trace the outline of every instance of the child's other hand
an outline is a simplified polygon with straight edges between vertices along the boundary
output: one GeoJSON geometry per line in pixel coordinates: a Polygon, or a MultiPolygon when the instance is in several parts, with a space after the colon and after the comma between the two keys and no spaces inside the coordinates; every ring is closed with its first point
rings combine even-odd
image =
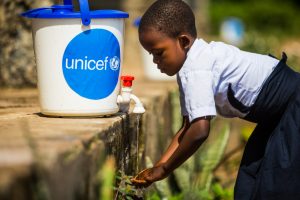
{"type": "Polygon", "coordinates": [[[156,166],[152,168],[146,169],[138,173],[138,175],[136,176],[131,180],[133,184],[139,187],[147,187],[153,183],[153,182],[161,180],[168,176],[164,169],[162,165],[158,166],[156,166]]]}

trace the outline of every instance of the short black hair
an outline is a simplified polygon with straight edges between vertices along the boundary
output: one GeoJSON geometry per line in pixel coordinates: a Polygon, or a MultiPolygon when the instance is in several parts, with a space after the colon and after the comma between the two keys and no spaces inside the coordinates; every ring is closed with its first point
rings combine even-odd
{"type": "Polygon", "coordinates": [[[195,23],[195,17],[193,12],[190,7],[186,3],[181,0],[158,0],[150,6],[142,17],[139,26],[139,32],[143,31],[148,27],[152,27],[166,34],[171,37],[176,37],[181,33],[185,32],[196,38],[197,34],[195,23]]]}

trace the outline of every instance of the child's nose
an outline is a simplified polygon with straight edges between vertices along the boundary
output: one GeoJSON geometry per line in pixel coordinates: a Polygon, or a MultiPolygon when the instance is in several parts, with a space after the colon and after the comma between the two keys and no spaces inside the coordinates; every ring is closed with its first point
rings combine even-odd
{"type": "Polygon", "coordinates": [[[159,59],[157,57],[153,56],[153,61],[155,64],[159,64],[159,59]]]}

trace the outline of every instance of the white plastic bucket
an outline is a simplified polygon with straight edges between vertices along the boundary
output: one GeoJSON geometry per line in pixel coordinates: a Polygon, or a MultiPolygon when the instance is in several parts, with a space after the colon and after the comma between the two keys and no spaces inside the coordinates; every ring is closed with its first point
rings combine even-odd
{"type": "Polygon", "coordinates": [[[120,88],[119,83],[121,71],[123,54],[124,18],[128,18],[128,14],[120,11],[106,10],[89,11],[87,1],[79,0],[81,12],[74,12],[70,1],[65,1],[65,5],[58,5],[47,8],[40,8],[26,12],[22,15],[32,19],[34,48],[37,66],[39,97],[41,112],[46,115],[57,116],[97,116],[113,114],[118,112],[117,97],[120,88]]]}

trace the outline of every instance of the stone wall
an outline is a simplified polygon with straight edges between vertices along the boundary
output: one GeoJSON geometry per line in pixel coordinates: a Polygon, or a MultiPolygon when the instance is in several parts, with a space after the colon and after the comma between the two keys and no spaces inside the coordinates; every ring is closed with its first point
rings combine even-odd
{"type": "Polygon", "coordinates": [[[0,3],[0,56],[0,87],[7,86],[15,87],[30,86],[34,86],[36,83],[36,71],[34,58],[30,20],[27,20],[20,16],[19,14],[32,8],[38,7],[47,6],[52,4],[50,0],[37,1],[29,0],[16,0],[12,1],[8,0],[2,0],[0,3]]]}
{"type": "Polygon", "coordinates": [[[107,158],[112,155],[116,162],[116,169],[124,172],[128,175],[133,175],[145,166],[145,158],[149,157],[154,163],[167,145],[167,141],[172,137],[171,122],[172,106],[170,100],[170,95],[176,88],[174,83],[150,83],[143,82],[135,84],[134,93],[140,97],[147,111],[138,122],[136,114],[126,114],[118,113],[110,117],[74,118],[46,117],[40,114],[38,103],[38,93],[36,89],[0,90],[0,199],[7,200],[24,200],[39,199],[50,200],[99,199],[99,188],[101,184],[97,176],[107,158]]]}

